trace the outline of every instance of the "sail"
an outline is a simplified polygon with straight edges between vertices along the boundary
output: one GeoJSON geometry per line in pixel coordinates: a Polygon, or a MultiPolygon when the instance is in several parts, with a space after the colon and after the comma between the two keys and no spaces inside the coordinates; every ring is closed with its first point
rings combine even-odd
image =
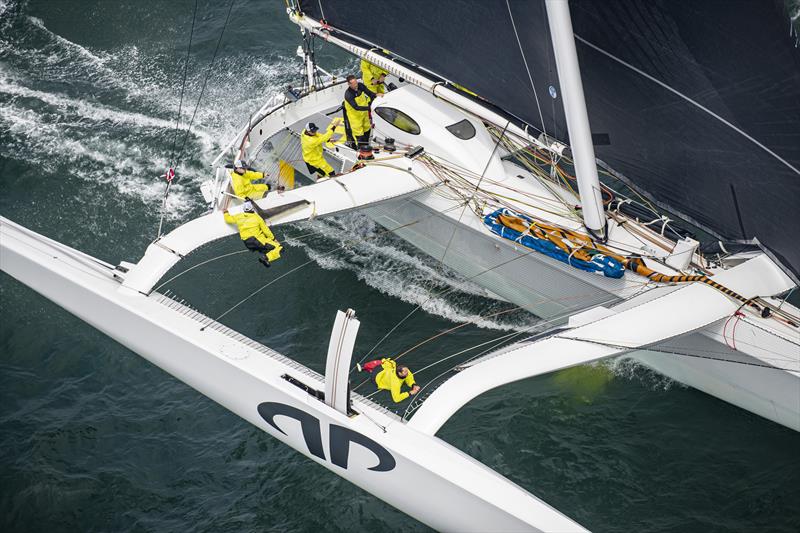
{"type": "MultiPolygon", "coordinates": [[[[660,205],[723,240],[757,241],[797,279],[800,275],[800,163],[800,48],[783,0],[571,0],[570,8],[597,160],[660,205]]],[[[543,0],[518,1],[440,0],[436,2],[374,3],[338,0],[300,0],[303,13],[371,46],[380,47],[463,87],[548,135],[569,142],[543,0]]]]}

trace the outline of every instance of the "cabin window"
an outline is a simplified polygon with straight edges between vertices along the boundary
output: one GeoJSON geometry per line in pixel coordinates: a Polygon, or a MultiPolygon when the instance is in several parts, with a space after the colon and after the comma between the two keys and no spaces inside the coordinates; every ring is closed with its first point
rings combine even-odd
{"type": "Polygon", "coordinates": [[[468,119],[463,119],[463,120],[451,125],[445,128],[457,137],[461,139],[466,140],[470,139],[474,137],[476,133],[476,131],[474,127],[468,119]]]}
{"type": "Polygon", "coordinates": [[[415,135],[420,134],[420,127],[416,121],[402,111],[388,107],[378,107],[374,110],[377,115],[397,128],[407,133],[415,135]]]}

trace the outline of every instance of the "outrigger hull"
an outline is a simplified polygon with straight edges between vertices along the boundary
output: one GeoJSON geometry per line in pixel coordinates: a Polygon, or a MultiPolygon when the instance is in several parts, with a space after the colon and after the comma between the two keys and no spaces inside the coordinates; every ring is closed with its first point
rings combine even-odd
{"type": "Polygon", "coordinates": [[[285,375],[318,391],[324,388],[322,377],[303,366],[156,292],[146,295],[121,285],[120,270],[0,218],[0,266],[5,272],[167,372],[324,467],[433,528],[454,531],[586,531],[583,527],[500,475],[436,437],[412,429],[393,414],[356,395],[352,404],[358,415],[346,416],[285,379],[285,375]]]}

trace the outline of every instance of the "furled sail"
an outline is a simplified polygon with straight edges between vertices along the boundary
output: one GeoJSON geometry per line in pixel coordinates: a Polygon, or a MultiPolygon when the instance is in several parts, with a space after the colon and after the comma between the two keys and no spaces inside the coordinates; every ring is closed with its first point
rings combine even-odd
{"type": "MultiPolygon", "coordinates": [[[[571,0],[570,7],[597,159],[659,204],[724,240],[757,241],[797,279],[800,275],[800,71],[800,46],[783,0],[571,0]]],[[[517,1],[445,0],[399,4],[335,0],[300,0],[303,13],[372,46],[379,46],[472,92],[546,134],[568,142],[544,0],[517,1]]]]}

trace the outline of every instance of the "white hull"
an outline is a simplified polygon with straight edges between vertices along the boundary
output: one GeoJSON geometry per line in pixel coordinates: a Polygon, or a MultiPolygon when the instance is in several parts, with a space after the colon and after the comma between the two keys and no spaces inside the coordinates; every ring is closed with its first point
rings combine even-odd
{"type": "Polygon", "coordinates": [[[283,378],[288,375],[318,390],[324,390],[323,378],[305,367],[155,292],[148,296],[122,286],[113,268],[91,264],[93,259],[0,218],[0,266],[2,270],[226,408],[330,470],[431,527],[444,531],[586,531],[579,525],[497,473],[434,436],[414,430],[391,413],[363,398],[354,397],[353,407],[362,415],[348,417],[283,378]],[[264,418],[269,409],[277,409],[273,426],[264,418]],[[303,429],[298,417],[304,418],[309,426],[303,429]],[[370,441],[374,449],[363,442],[370,441]]]}
{"type": "Polygon", "coordinates": [[[365,209],[364,214],[391,231],[405,225],[394,233],[432,257],[442,262],[471,281],[545,319],[560,317],[565,320],[569,315],[596,305],[609,305],[621,299],[610,291],[623,289],[624,285],[621,281],[597,276],[576,277],[571,267],[547,256],[535,252],[455,220],[450,213],[442,214],[446,209],[430,206],[422,199],[402,201],[365,209]]]}
{"type": "Polygon", "coordinates": [[[682,348],[688,348],[689,355],[671,355],[662,351],[638,351],[631,354],[633,358],[656,371],[674,380],[692,387],[745,410],[800,432],[800,373],[766,366],[760,360],[741,353],[725,349],[723,344],[710,341],[700,333],[695,333],[683,339],[682,348]]]}

